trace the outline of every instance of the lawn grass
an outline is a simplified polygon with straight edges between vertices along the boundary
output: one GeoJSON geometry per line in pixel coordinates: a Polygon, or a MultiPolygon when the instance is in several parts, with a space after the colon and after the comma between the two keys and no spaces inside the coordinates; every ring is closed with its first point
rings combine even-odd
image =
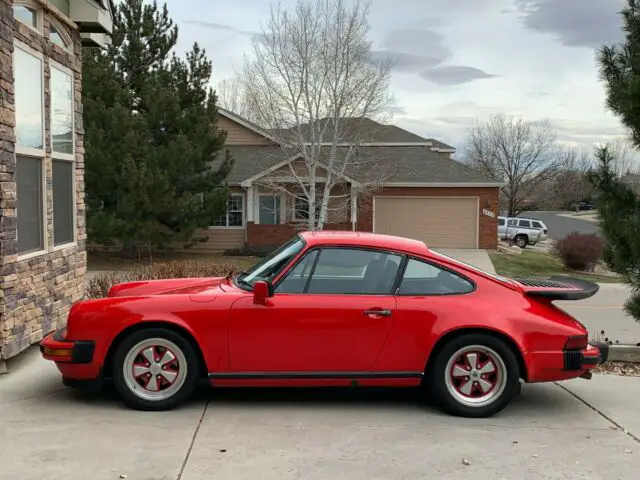
{"type": "MultiPolygon", "coordinates": [[[[179,252],[161,253],[154,254],[152,260],[155,264],[159,262],[180,261],[207,262],[212,263],[227,263],[235,265],[243,269],[249,268],[262,259],[257,257],[245,256],[227,256],[220,254],[206,254],[177,251],[179,252]]],[[[148,265],[151,263],[149,259],[144,257],[140,259],[128,257],[118,253],[104,252],[89,252],[87,255],[87,270],[92,271],[117,271],[130,270],[138,266],[148,265]]]]}
{"type": "Polygon", "coordinates": [[[621,283],[621,278],[617,276],[599,275],[595,275],[569,271],[565,270],[559,259],[548,253],[528,251],[525,251],[520,254],[505,254],[492,252],[489,254],[495,269],[498,274],[508,277],[533,278],[542,278],[557,275],[562,275],[575,277],[598,283],[621,283]]]}

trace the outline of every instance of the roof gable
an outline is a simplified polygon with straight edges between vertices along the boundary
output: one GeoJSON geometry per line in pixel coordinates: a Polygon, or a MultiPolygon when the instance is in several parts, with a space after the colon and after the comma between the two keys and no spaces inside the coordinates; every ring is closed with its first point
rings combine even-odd
{"type": "Polygon", "coordinates": [[[217,123],[217,127],[227,133],[226,145],[230,146],[235,145],[272,145],[276,143],[275,139],[267,132],[251,122],[227,110],[218,108],[219,116],[217,123]]]}

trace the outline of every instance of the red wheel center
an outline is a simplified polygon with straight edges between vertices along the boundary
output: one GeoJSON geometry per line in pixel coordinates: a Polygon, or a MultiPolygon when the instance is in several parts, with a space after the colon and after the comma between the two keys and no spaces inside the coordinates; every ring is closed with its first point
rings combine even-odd
{"type": "Polygon", "coordinates": [[[132,374],[138,384],[146,390],[153,392],[157,392],[168,388],[175,383],[178,377],[180,366],[176,356],[170,349],[160,346],[149,346],[141,350],[136,356],[132,368],[132,374]]]}
{"type": "Polygon", "coordinates": [[[449,373],[451,382],[457,392],[461,395],[470,398],[481,398],[489,394],[495,389],[498,382],[498,373],[497,362],[486,352],[473,350],[462,353],[455,359],[449,373]]]}

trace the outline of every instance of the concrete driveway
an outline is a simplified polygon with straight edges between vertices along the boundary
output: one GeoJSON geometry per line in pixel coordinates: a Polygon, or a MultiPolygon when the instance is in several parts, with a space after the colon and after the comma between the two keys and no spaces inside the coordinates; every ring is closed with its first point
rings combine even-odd
{"type": "Polygon", "coordinates": [[[40,359],[36,348],[10,363],[11,374],[0,376],[0,480],[107,480],[123,478],[130,480],[196,480],[212,478],[226,480],[350,479],[442,479],[549,478],[636,479],[640,456],[640,444],[632,436],[640,436],[636,404],[640,394],[640,378],[595,377],[592,381],[577,380],[558,385],[525,385],[522,395],[507,409],[492,419],[474,420],[449,417],[429,406],[420,405],[413,391],[365,390],[287,390],[200,391],[185,407],[165,413],[146,413],[126,409],[113,396],[86,397],[61,386],[56,368],[40,359]]]}

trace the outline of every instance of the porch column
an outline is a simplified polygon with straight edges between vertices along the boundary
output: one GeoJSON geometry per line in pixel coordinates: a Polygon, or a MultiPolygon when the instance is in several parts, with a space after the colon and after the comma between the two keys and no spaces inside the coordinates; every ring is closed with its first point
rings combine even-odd
{"type": "Polygon", "coordinates": [[[254,222],[254,213],[255,209],[254,200],[254,193],[255,189],[254,185],[249,185],[247,192],[247,199],[246,212],[247,222],[254,222]]]}
{"type": "Polygon", "coordinates": [[[351,210],[350,214],[352,229],[353,231],[357,230],[357,191],[352,184],[351,189],[351,210]]]}

